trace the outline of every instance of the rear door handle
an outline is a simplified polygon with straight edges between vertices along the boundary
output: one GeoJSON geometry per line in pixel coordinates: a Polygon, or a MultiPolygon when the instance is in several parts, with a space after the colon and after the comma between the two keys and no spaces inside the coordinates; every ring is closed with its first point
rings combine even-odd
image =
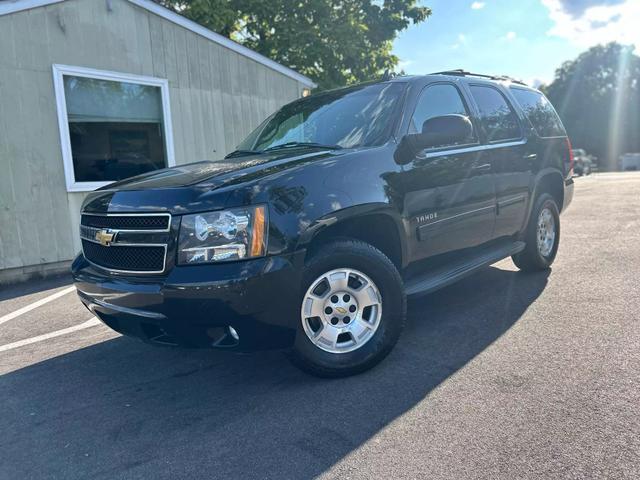
{"type": "Polygon", "coordinates": [[[486,164],[479,165],[472,167],[473,170],[478,171],[487,171],[491,170],[491,164],[488,163],[486,164]]]}

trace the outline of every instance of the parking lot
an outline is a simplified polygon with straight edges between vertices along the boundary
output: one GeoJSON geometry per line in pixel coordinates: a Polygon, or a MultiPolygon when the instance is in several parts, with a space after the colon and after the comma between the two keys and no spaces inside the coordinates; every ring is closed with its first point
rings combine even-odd
{"type": "Polygon", "coordinates": [[[291,366],[280,351],[247,355],[153,347],[111,332],[81,306],[68,278],[37,281],[0,290],[0,478],[274,478],[639,478],[640,470],[640,174],[598,174],[576,180],[575,201],[563,216],[560,249],[551,273],[519,274],[509,259],[423,299],[410,302],[408,325],[396,349],[379,367],[357,377],[327,381],[307,376],[291,366]]]}

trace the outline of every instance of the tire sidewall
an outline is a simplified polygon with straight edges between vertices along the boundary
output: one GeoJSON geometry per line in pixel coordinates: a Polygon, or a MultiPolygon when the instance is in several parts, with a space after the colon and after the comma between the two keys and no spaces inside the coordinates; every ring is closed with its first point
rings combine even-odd
{"type": "Polygon", "coordinates": [[[323,249],[317,253],[305,267],[298,303],[298,307],[302,306],[306,292],[312,283],[325,273],[338,268],[352,268],[365,274],[374,282],[380,292],[382,313],[379,326],[373,336],[362,346],[354,351],[342,353],[332,353],[324,351],[311,342],[304,330],[301,315],[298,315],[296,338],[294,344],[294,353],[304,361],[309,362],[316,368],[337,372],[342,370],[354,373],[364,370],[386,356],[396,342],[402,329],[406,310],[406,303],[400,276],[391,261],[374,248],[359,242],[349,242],[349,246],[336,242],[331,249],[323,249]]]}
{"type": "Polygon", "coordinates": [[[560,238],[560,219],[558,206],[552,196],[548,194],[542,194],[536,203],[535,213],[530,226],[529,240],[534,248],[537,262],[542,268],[547,268],[554,262],[558,250],[560,238]],[[548,256],[543,256],[539,251],[537,240],[537,231],[538,221],[540,214],[545,208],[549,210],[554,218],[555,228],[555,236],[553,248],[548,256]]]}

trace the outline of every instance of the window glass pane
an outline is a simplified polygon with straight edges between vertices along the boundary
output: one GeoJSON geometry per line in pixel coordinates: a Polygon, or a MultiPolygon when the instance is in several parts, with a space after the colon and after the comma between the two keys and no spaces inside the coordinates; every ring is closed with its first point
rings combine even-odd
{"type": "Polygon", "coordinates": [[[422,131],[422,127],[425,121],[435,117],[451,114],[456,114],[468,116],[468,113],[465,107],[459,92],[453,85],[445,84],[436,84],[425,89],[421,94],[411,120],[409,133],[418,133],[422,131]]]}
{"type": "Polygon", "coordinates": [[[114,181],[157,169],[166,167],[166,157],[163,133],[163,122],[161,92],[160,87],[64,75],[64,85],[75,179],[78,182],[93,181],[114,181]]]}
{"type": "Polygon", "coordinates": [[[542,137],[564,136],[565,132],[562,123],[555,110],[551,104],[544,95],[540,92],[518,88],[512,88],[511,91],[526,115],[528,117],[537,133],[542,137]]]}
{"type": "Polygon", "coordinates": [[[496,88],[473,85],[470,89],[479,109],[481,121],[487,133],[489,141],[495,141],[519,138],[521,133],[516,114],[503,96],[496,88]]]}

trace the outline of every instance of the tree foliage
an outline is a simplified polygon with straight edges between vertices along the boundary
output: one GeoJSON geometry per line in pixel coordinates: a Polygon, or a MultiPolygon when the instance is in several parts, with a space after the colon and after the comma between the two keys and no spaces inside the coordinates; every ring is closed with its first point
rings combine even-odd
{"type": "Polygon", "coordinates": [[[554,81],[543,89],[559,113],[575,148],[581,148],[600,157],[600,165],[605,168],[615,169],[619,154],[629,152],[640,152],[640,70],[640,57],[634,54],[633,47],[612,43],[593,47],[574,60],[565,62],[556,72],[554,81]]]}
{"type": "Polygon", "coordinates": [[[313,79],[321,89],[337,87],[378,77],[387,69],[393,70],[398,64],[398,58],[391,53],[393,40],[399,32],[405,29],[412,23],[418,23],[427,19],[431,12],[429,8],[416,5],[418,0],[169,0],[156,0],[164,5],[197,22],[313,79]]]}

